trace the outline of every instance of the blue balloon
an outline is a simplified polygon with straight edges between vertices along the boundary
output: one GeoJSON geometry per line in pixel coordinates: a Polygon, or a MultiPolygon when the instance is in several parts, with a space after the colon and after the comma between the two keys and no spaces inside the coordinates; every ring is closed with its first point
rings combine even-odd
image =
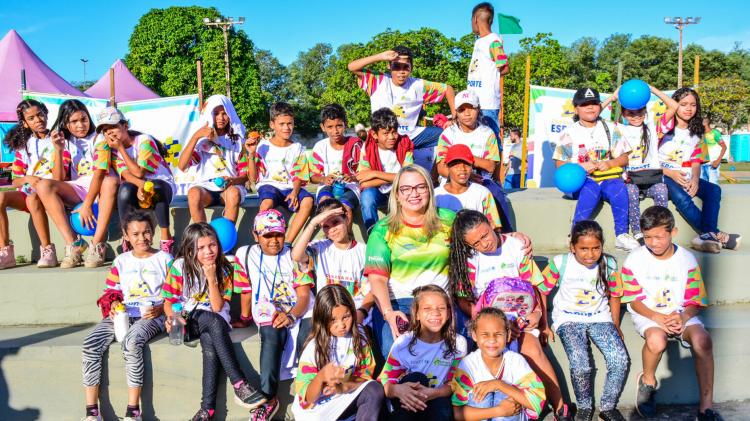
{"type": "Polygon", "coordinates": [[[618,94],[618,98],[621,105],[624,109],[633,110],[638,110],[645,107],[650,99],[651,95],[650,89],[648,84],[641,80],[635,79],[631,79],[622,84],[618,94]]]}
{"type": "Polygon", "coordinates": [[[234,247],[237,241],[237,231],[234,222],[226,218],[222,217],[209,222],[216,232],[223,251],[225,254],[230,252],[234,247]]]}
{"type": "MultiPolygon", "coordinates": [[[[77,234],[85,236],[93,236],[96,230],[96,223],[94,223],[94,227],[90,228],[85,227],[80,218],[80,215],[77,213],[71,213],[70,218],[70,223],[72,228],[77,234]]],[[[98,203],[94,203],[92,206],[92,211],[95,218],[99,217],[98,216],[98,203]]],[[[79,204],[75,206],[74,211],[79,209],[83,203],[79,203],[79,204]]]]}
{"type": "Polygon", "coordinates": [[[572,194],[580,190],[585,183],[587,174],[583,167],[574,163],[566,163],[555,170],[554,181],[557,188],[564,193],[568,194],[572,194]]]}

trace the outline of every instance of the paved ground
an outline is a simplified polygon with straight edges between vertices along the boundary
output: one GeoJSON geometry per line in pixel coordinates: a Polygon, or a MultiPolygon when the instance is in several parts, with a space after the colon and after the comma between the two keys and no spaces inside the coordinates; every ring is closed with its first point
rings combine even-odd
{"type": "MultiPolygon", "coordinates": [[[[716,409],[725,421],[741,421],[750,420],[750,400],[736,401],[727,402],[716,405],[716,409]]],[[[675,405],[673,406],[662,406],[658,408],[659,413],[657,417],[648,419],[653,420],[685,421],[696,419],[697,406],[687,405],[675,405]]],[[[641,417],[632,409],[621,410],[626,419],[631,420],[645,420],[641,417]]],[[[553,421],[552,415],[549,415],[543,420],[548,421],[553,421]]]]}

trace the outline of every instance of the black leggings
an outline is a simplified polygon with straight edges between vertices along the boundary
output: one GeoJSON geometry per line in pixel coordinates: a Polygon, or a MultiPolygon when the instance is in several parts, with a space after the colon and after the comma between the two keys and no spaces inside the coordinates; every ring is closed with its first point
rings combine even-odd
{"type": "Polygon", "coordinates": [[[349,406],[338,418],[338,420],[343,420],[347,419],[355,414],[355,421],[376,421],[381,418],[384,406],[383,402],[385,398],[383,386],[375,380],[368,383],[353,402],[349,406]]]}
{"type": "Polygon", "coordinates": [[[237,360],[229,334],[229,325],[219,314],[208,311],[197,310],[190,321],[197,322],[203,360],[202,393],[201,408],[209,410],[215,409],[219,377],[222,373],[222,368],[230,380],[231,384],[246,380],[237,360]]]}
{"type": "MultiPolygon", "coordinates": [[[[169,208],[172,198],[172,190],[169,184],[165,181],[156,179],[152,179],[154,186],[153,208],[158,224],[159,228],[169,228],[170,223],[169,214],[169,208]]],[[[134,209],[140,209],[139,201],[137,196],[138,188],[136,185],[129,182],[122,182],[119,186],[117,196],[117,204],[120,221],[123,221],[126,215],[134,209]]]]}
{"type": "MultiPolygon", "coordinates": [[[[453,419],[453,409],[450,397],[441,397],[426,402],[427,406],[424,410],[416,413],[409,411],[402,407],[398,398],[391,398],[390,401],[393,407],[393,411],[387,418],[392,421],[410,421],[414,420],[449,421],[453,419]]],[[[410,372],[403,377],[399,382],[401,384],[409,382],[417,382],[424,386],[429,387],[429,380],[425,374],[418,372],[410,372]]]]}

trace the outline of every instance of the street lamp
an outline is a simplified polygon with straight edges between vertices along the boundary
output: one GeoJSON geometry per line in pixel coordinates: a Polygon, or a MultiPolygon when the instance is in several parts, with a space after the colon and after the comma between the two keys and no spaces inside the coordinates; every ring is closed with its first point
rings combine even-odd
{"type": "Polygon", "coordinates": [[[236,20],[230,17],[225,19],[217,18],[213,21],[207,17],[203,19],[203,23],[207,26],[212,27],[218,27],[222,29],[224,40],[224,51],[225,67],[226,87],[227,97],[231,100],[230,73],[229,49],[228,44],[228,31],[231,26],[237,24],[244,24],[245,20],[245,17],[240,17],[236,20]]]}
{"type": "Polygon", "coordinates": [[[700,23],[701,19],[700,17],[688,17],[684,18],[678,17],[664,17],[664,23],[669,25],[673,25],[679,32],[679,39],[678,62],[678,89],[682,87],[682,73],[683,51],[683,28],[687,25],[700,23]]]}
{"type": "Polygon", "coordinates": [[[86,70],[86,65],[89,60],[85,58],[81,58],[80,60],[83,64],[83,81],[82,85],[85,89],[86,85],[86,77],[87,79],[86,70]]]}

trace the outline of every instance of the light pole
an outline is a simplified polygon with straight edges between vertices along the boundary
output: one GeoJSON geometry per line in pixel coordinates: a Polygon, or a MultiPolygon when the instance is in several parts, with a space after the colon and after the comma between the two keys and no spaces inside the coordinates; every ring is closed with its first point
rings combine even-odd
{"type": "Polygon", "coordinates": [[[682,87],[682,73],[683,51],[683,28],[687,25],[700,23],[701,17],[688,17],[684,18],[678,17],[664,17],[664,23],[666,24],[673,25],[679,32],[679,39],[678,62],[678,89],[682,87]]]}
{"type": "Polygon", "coordinates": [[[228,17],[224,20],[221,18],[217,18],[213,21],[209,18],[204,18],[203,23],[207,26],[212,27],[212,26],[221,28],[224,36],[224,51],[225,67],[226,87],[227,97],[231,100],[230,71],[229,51],[228,40],[228,31],[231,26],[237,24],[244,24],[244,17],[240,17],[235,21],[232,17],[228,17]]]}
{"type": "Polygon", "coordinates": [[[89,60],[85,58],[81,58],[80,60],[83,64],[83,81],[82,85],[85,89],[86,85],[86,65],[89,60]]]}

